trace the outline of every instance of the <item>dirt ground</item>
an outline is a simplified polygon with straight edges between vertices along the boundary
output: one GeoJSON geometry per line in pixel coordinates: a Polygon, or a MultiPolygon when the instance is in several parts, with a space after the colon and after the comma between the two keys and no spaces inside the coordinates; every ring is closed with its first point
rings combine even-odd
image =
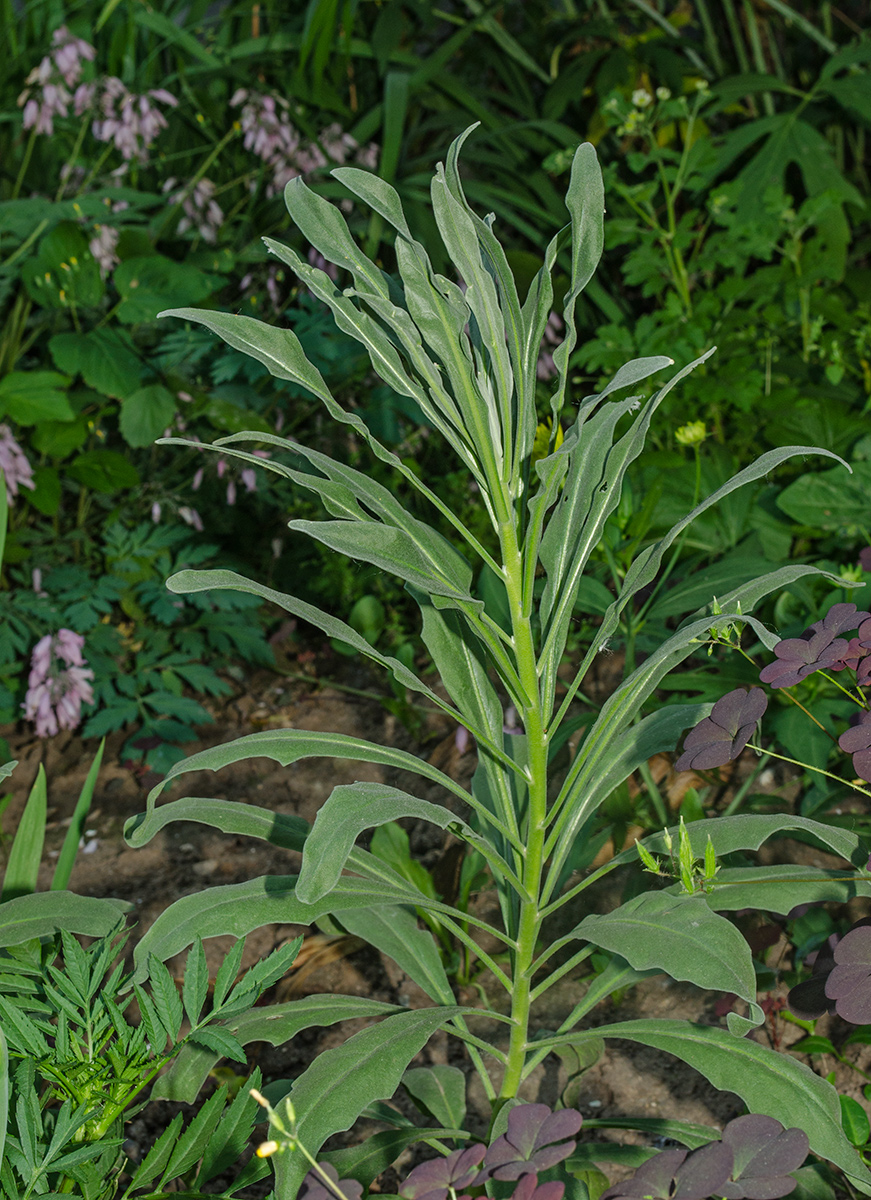
{"type": "MultiPolygon", "coordinates": [[[[137,937],[177,898],[216,884],[238,883],[259,875],[294,873],[300,856],[252,839],[226,836],[197,823],[171,824],[140,850],[128,848],[121,835],[126,819],[144,809],[146,793],[160,777],[118,760],[125,734],[110,736],[70,888],[85,895],[120,897],[132,903],[137,937]]],[[[291,662],[283,674],[259,670],[232,698],[209,702],[216,724],[203,727],[193,752],[262,729],[290,727],[350,734],[412,750],[467,785],[475,764],[474,749],[459,753],[454,728],[444,715],[428,713],[418,740],[375,699],[354,692],[376,692],[380,681],[354,662],[332,660],[342,686],[324,686],[304,675],[318,664],[291,662]]],[[[695,1071],[668,1055],[629,1043],[610,1043],[600,1059],[583,1077],[572,1098],[586,1118],[668,1117],[719,1127],[744,1110],[736,1096],[717,1092],[695,1071]]],[[[337,760],[305,760],[288,768],[261,758],[185,777],[184,789],[164,793],[168,799],[182,795],[219,796],[312,820],[334,785],[360,780],[383,781],[445,803],[443,792],[426,793],[421,781],[375,765],[337,760]]],[[[317,930],[286,925],[266,927],[249,936],[244,966],[300,932],[307,937],[294,970],[278,985],[277,1000],[321,993],[345,993],[414,1006],[430,1003],[391,961],[353,939],[329,937],[317,930]]],[[[20,725],[0,727],[19,765],[2,789],[14,795],[3,822],[11,832],[41,762],[48,778],[49,821],[40,887],[47,887],[68,822],[98,744],[66,733],[44,743],[20,725]]],[[[723,1011],[717,997],[659,975],[630,990],[615,1007],[594,1015],[593,1022],[662,1016],[722,1025],[723,1011]]],[[[360,1022],[304,1032],[282,1047],[252,1047],[251,1066],[260,1065],[266,1080],[296,1077],[318,1052],[337,1044],[360,1026],[360,1022]]],[[[526,1082],[524,1099],[557,1103],[568,1080],[563,1062],[551,1055],[526,1082]]],[[[547,992],[536,1015],[542,1029],[555,1029],[579,997],[578,971],[547,992]]],[[[127,1136],[142,1151],[175,1113],[187,1107],[154,1101],[130,1126],[127,1136]]],[[[441,832],[423,823],[408,825],[412,849],[428,869],[437,869],[446,849],[441,832]]],[[[783,1049],[804,1034],[777,1014],[777,992],[768,1024],[751,1035],[783,1049]]],[[[466,1063],[462,1046],[442,1033],[434,1037],[415,1063],[466,1063]]],[[[835,1069],[838,1088],[865,1105],[860,1074],[820,1057],[807,1061],[821,1075],[835,1069]]],[[[473,1133],[483,1134],[484,1090],[473,1079],[470,1096],[473,1133]]],[[[212,975],[233,939],[217,937],[206,944],[212,975]]],[[[816,1032],[840,1042],[846,1029],[835,1017],[821,1019],[816,1032]]],[[[863,1069],[869,1070],[871,1047],[855,1046],[849,1052],[863,1069]]],[[[627,1140],[624,1133],[598,1131],[583,1136],[627,1140]]],[[[601,893],[595,903],[609,907],[620,898],[601,893]]],[[[469,988],[459,1002],[477,1003],[477,993],[469,988]]],[[[168,964],[180,974],[183,957],[168,964]]],[[[266,1190],[250,1189],[244,1196],[264,1195],[266,1190]]],[[[618,1170],[605,1166],[613,1180],[618,1170]]]]}

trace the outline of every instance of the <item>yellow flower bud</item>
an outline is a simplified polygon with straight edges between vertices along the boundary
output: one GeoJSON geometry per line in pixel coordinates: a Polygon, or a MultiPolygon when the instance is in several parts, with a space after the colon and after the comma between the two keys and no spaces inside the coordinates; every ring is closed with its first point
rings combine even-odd
{"type": "Polygon", "coordinates": [[[255,1151],[257,1157],[262,1158],[270,1157],[280,1149],[279,1145],[275,1140],[270,1140],[260,1144],[255,1151]]]}
{"type": "Polygon", "coordinates": [[[681,445],[692,447],[699,445],[707,438],[707,432],[704,422],[700,421],[692,421],[678,428],[675,432],[675,439],[681,445]]]}

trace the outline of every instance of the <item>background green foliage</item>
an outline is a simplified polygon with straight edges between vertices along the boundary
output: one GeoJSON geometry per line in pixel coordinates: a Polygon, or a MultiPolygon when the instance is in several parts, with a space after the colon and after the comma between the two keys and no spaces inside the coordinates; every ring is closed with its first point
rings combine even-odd
{"type": "MultiPolygon", "coordinates": [[[[85,589],[93,615],[81,625],[98,692],[89,733],[144,719],[146,738],[156,735],[147,697],[159,696],[163,740],[182,741],[199,718],[193,696],[217,689],[215,679],[183,674],[193,614],[146,601],[112,549],[125,536],[141,543],[147,522],[178,526],[174,553],[185,554],[184,522],[202,521],[218,562],[286,587],[292,583],[392,651],[420,649],[410,600],[379,572],[328,555],[285,527],[288,519],[313,516],[312,500],[259,468],[249,492],[230,462],[221,476],[195,451],[173,456],[151,445],[167,428],[203,440],[245,429],[275,430],[359,464],[360,444],[323,424],[311,399],[229,348],[216,354],[209,336],[155,321],[167,305],[203,304],[290,323],[337,396],[425,478],[443,477],[453,509],[471,525],[478,505],[466,472],[432,443],[417,407],[376,379],[356,344],[332,326],[327,311],[265,252],[260,237],[280,235],[306,257],[309,248],[271,187],[272,171],[245,142],[238,88],[273,96],[308,148],[307,181],[323,196],[344,201],[352,231],[388,271],[396,267],[384,224],[328,175],[337,160],[375,147],[378,173],[396,186],[417,235],[435,246],[427,183],[453,135],[480,121],[466,170],[470,202],[493,212],[522,292],[534,261],[561,222],[567,166],[578,142],[592,140],[604,166],[609,212],[604,267],[579,304],[572,395],[588,394],[628,356],[667,353],[681,365],[715,343],[719,352],[662,408],[637,481],[612,519],[597,571],[579,596],[577,622],[598,622],[633,550],[671,526],[696,493],[707,494],[763,446],[800,442],[823,445],[855,461],[852,480],[838,468],[787,487],[804,466],[789,466],[698,523],[640,617],[628,613],[618,636],[633,657],[696,604],[694,587],[750,577],[765,564],[820,558],[862,581],[857,552],[871,537],[858,506],[866,462],[871,366],[867,142],[871,45],[862,31],[862,5],[704,0],[676,6],[632,0],[468,0],[438,7],[425,0],[312,0],[307,6],[114,3],[0,8],[0,32],[8,49],[0,92],[0,415],[34,465],[35,489],[22,488],[12,507],[2,587],[16,589],[18,624],[0,646],[0,721],[21,712],[29,650],[41,635],[75,620],[69,590],[85,589]],[[18,98],[61,24],[97,47],[82,80],[115,74],[133,94],[162,87],[178,99],[145,162],[129,161],[93,136],[92,115],[56,117],[50,137],[23,130],[18,98]],[[224,215],[213,243],[186,222],[183,201],[205,179],[224,215]],[[88,246],[102,227],[117,233],[117,263],[103,271],[88,246]],[[151,682],[119,698],[112,667],[121,664],[151,682]],[[702,421],[707,438],[693,450],[674,437],[688,421],[702,421]],[[34,567],[42,571],[48,606],[23,595],[34,567]],[[825,488],[825,520],[808,496],[825,488]]],[[[234,638],[232,630],[213,651],[254,663],[270,657],[264,637],[234,638]]],[[[831,596],[826,584],[797,584],[796,624],[831,596]]],[[[154,746],[147,753],[159,768],[167,754],[154,746]]]]}

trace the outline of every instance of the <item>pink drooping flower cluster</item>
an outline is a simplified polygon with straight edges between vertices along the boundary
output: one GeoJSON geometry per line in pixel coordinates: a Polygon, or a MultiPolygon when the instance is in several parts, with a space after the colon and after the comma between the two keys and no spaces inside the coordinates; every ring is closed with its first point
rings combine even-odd
{"type": "Polygon", "coordinates": [[[73,94],[81,76],[84,61],[94,61],[95,47],[75,36],[63,25],[52,34],[52,49],[30,73],[25,80],[26,86],[18,98],[18,106],[24,108],[22,125],[25,130],[32,129],[37,133],[51,135],[53,131],[53,121],[56,116],[66,117],[72,103],[78,116],[83,109],[79,108],[81,90],[93,85],[81,84],[73,94]]]}
{"type": "Polygon", "coordinates": [[[363,148],[335,122],[322,131],[318,142],[305,139],[290,120],[288,102],[281,97],[266,95],[241,88],[231,97],[231,106],[242,106],[240,121],[245,148],[256,154],[272,170],[272,179],[267,185],[267,194],[271,196],[282,191],[287,182],[295,177],[307,175],[331,161],[342,164],[350,159],[371,170],[376,166],[379,152],[374,142],[363,148]]]}
{"type": "Polygon", "coordinates": [[[61,729],[75,730],[81,719],[81,705],[94,703],[94,697],[90,682],[95,677],[82,655],[84,637],[68,629],[61,628],[56,635],[45,635],[36,645],[33,650],[27,691],[23,705],[26,719],[35,721],[37,737],[53,737],[61,729]]]}
{"type": "MultiPolygon", "coordinates": [[[[257,491],[256,471],[251,467],[241,469],[240,476],[247,493],[252,493],[257,491]]],[[[227,482],[226,502],[228,506],[235,505],[237,494],[236,481],[231,477],[227,482]]],[[[202,483],[204,475],[204,468],[200,467],[196,471],[191,484],[193,490],[198,490],[202,483]]],[[[227,462],[223,457],[219,457],[216,464],[218,478],[222,480],[228,466],[227,462]]],[[[269,451],[255,450],[251,453],[262,459],[268,459],[272,456],[269,451]]]]}
{"type": "Polygon", "coordinates": [[[177,233],[183,233],[194,227],[206,243],[216,244],[217,236],[224,219],[223,211],[214,198],[216,187],[215,183],[206,178],[199,180],[192,189],[184,188],[176,190],[177,180],[170,177],[163,186],[164,191],[173,193],[170,198],[173,204],[181,204],[184,214],[178,224],[177,233]]]}
{"type": "Polygon", "coordinates": [[[120,233],[117,228],[104,224],[96,224],[94,228],[95,232],[89,243],[90,252],[97,262],[102,276],[105,279],[118,263],[119,259],[116,251],[120,233]]]}
{"type": "Polygon", "coordinates": [[[35,489],[32,468],[22,449],[14,437],[9,426],[5,424],[0,424],[0,466],[5,476],[7,502],[11,505],[20,487],[26,487],[31,490],[35,489]]]}
{"type": "Polygon", "coordinates": [[[170,107],[178,106],[178,99],[165,89],[154,89],[142,94],[131,93],[119,78],[107,75],[94,84],[82,85],[76,93],[76,108],[79,113],[96,106],[98,114],[92,125],[92,133],[97,140],[106,143],[112,142],[127,163],[134,160],[143,164],[147,162],[150,147],[168,123],[163,113],[154,102],[170,107]]]}

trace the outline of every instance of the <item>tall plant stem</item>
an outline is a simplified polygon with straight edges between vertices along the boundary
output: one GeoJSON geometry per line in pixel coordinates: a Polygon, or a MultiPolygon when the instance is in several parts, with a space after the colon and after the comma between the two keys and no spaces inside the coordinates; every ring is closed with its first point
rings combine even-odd
{"type": "Polygon", "coordinates": [[[513,958],[511,1018],[512,1022],[506,1066],[499,1096],[500,1104],[515,1097],[523,1078],[528,1046],[532,969],[540,923],[540,896],[545,859],[544,854],[547,808],[548,741],[541,698],[531,614],[524,609],[524,564],[513,513],[499,527],[504,577],[511,616],[517,668],[528,701],[521,714],[527,741],[527,769],[528,799],[522,879],[526,894],[519,897],[519,909],[513,958]]]}

